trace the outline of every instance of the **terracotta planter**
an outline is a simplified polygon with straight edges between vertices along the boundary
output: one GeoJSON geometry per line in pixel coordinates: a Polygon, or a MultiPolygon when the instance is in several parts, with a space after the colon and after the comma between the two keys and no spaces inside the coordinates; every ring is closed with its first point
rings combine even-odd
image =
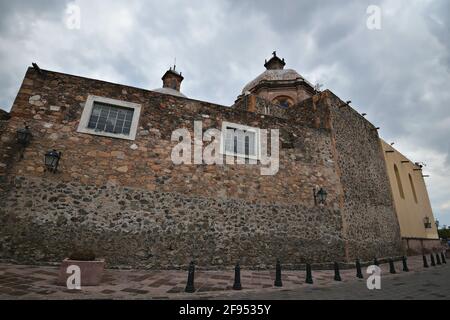
{"type": "Polygon", "coordinates": [[[65,259],[62,263],[60,267],[59,275],[58,280],[58,284],[65,286],[67,285],[67,279],[71,274],[67,274],[67,268],[72,265],[75,265],[79,267],[81,272],[81,286],[96,286],[100,284],[104,272],[105,264],[105,260],[87,261],[80,261],[65,259]]]}

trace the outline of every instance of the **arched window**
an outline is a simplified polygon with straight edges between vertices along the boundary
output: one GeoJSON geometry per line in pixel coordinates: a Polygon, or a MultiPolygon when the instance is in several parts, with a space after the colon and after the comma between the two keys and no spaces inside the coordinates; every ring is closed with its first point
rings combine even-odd
{"type": "Polygon", "coordinates": [[[410,173],[409,175],[409,179],[411,186],[412,191],[415,202],[418,203],[418,200],[414,184],[410,173]]]}
{"type": "Polygon", "coordinates": [[[283,108],[288,108],[292,106],[294,104],[291,98],[287,96],[279,96],[272,100],[272,103],[279,106],[283,108]]]}
{"type": "Polygon", "coordinates": [[[402,184],[401,181],[400,175],[398,169],[396,165],[394,165],[394,170],[396,178],[399,191],[400,195],[402,199],[405,199],[405,197],[402,184]]]}

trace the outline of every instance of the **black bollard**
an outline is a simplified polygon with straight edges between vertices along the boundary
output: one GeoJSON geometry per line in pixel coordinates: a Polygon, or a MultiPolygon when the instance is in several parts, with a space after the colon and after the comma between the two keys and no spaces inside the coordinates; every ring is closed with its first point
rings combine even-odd
{"type": "Polygon", "coordinates": [[[430,255],[431,262],[431,266],[436,266],[434,257],[432,253],[430,255]]]}
{"type": "Polygon", "coordinates": [[[362,273],[360,261],[358,258],[356,261],[357,278],[363,279],[364,278],[362,273]]]}
{"type": "Polygon", "coordinates": [[[441,265],[442,264],[441,261],[440,257],[438,253],[436,253],[436,261],[437,265],[441,265]]]}
{"type": "Polygon", "coordinates": [[[392,274],[396,274],[396,272],[394,262],[392,258],[390,258],[389,261],[390,273],[392,274]]]}
{"type": "Polygon", "coordinates": [[[445,255],[442,251],[441,253],[441,257],[443,265],[444,264],[446,264],[446,260],[445,255]]]}
{"type": "Polygon", "coordinates": [[[424,268],[428,268],[429,267],[426,256],[424,254],[423,257],[423,264],[424,268]]]}
{"type": "Polygon", "coordinates": [[[377,266],[379,266],[379,263],[376,257],[375,256],[373,264],[377,266]]]}
{"type": "Polygon", "coordinates": [[[334,279],[336,281],[342,281],[340,274],[339,267],[339,265],[336,261],[334,264],[334,274],[335,272],[334,279]]]}
{"type": "Polygon", "coordinates": [[[238,262],[235,267],[235,277],[234,281],[233,290],[242,290],[241,280],[240,271],[240,266],[239,262],[238,262]]]}
{"type": "Polygon", "coordinates": [[[194,283],[195,265],[193,261],[192,261],[189,266],[188,275],[187,286],[186,284],[185,292],[190,293],[194,293],[195,291],[194,283]]]}
{"type": "Polygon", "coordinates": [[[403,267],[403,271],[405,272],[409,272],[409,269],[407,265],[407,260],[406,256],[404,256],[402,257],[403,267]]]}
{"type": "Polygon", "coordinates": [[[312,271],[311,266],[308,262],[306,265],[306,278],[305,283],[309,284],[313,284],[312,271]]]}
{"type": "Polygon", "coordinates": [[[282,287],[281,271],[281,264],[279,259],[277,259],[276,268],[276,278],[274,284],[274,286],[278,287],[282,287]]]}

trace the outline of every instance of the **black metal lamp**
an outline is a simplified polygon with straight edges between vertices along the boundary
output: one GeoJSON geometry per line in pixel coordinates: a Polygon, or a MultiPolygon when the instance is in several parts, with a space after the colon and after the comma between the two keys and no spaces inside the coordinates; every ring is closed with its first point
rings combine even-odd
{"type": "Polygon", "coordinates": [[[322,187],[317,191],[317,193],[315,187],[313,190],[315,204],[317,205],[318,203],[322,205],[325,204],[327,197],[327,193],[322,187]]]}
{"type": "Polygon", "coordinates": [[[26,146],[28,145],[30,141],[32,136],[31,131],[27,125],[26,124],[24,128],[21,128],[16,131],[17,135],[17,139],[18,143],[25,147],[26,146]]]}
{"type": "Polygon", "coordinates": [[[55,173],[57,170],[60,158],[61,158],[62,154],[61,152],[57,152],[54,148],[53,150],[49,151],[45,154],[44,160],[45,166],[46,167],[48,171],[55,173]]]}
{"type": "Polygon", "coordinates": [[[432,228],[431,225],[430,218],[428,217],[426,217],[423,219],[425,228],[428,229],[432,228]]]}

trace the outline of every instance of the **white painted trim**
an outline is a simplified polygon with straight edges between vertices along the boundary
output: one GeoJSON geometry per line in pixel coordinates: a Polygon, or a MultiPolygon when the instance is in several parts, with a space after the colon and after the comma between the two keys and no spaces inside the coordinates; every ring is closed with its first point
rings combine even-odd
{"type": "Polygon", "coordinates": [[[261,151],[260,144],[260,129],[255,127],[246,126],[246,125],[239,124],[223,121],[222,126],[220,146],[220,150],[222,155],[239,157],[244,158],[258,160],[261,158],[260,151],[261,151]],[[255,133],[255,140],[256,156],[250,155],[241,154],[232,152],[225,151],[226,135],[226,127],[236,128],[235,129],[253,132],[255,133]]]}
{"type": "Polygon", "coordinates": [[[107,137],[123,139],[130,140],[135,140],[140,116],[141,109],[141,105],[135,103],[103,97],[93,95],[89,95],[86,101],[78,127],[77,132],[107,137]],[[115,106],[129,108],[134,110],[133,117],[130,129],[129,135],[121,134],[117,134],[106,132],[97,131],[93,129],[89,129],[88,125],[92,112],[94,102],[106,103],[115,106]]]}

